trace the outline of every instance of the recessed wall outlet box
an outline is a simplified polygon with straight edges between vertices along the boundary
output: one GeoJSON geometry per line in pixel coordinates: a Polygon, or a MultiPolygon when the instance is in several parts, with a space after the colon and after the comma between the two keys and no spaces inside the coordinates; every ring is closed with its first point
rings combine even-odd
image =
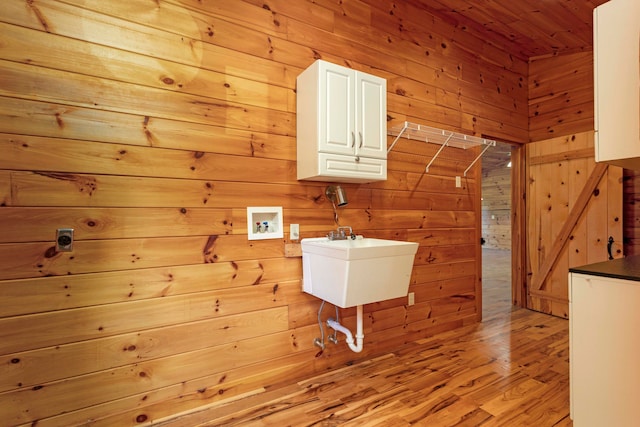
{"type": "Polygon", "coordinates": [[[259,240],[283,238],[283,218],[282,207],[247,207],[247,216],[248,240],[259,240]]]}
{"type": "Polygon", "coordinates": [[[414,292],[410,292],[409,294],[408,292],[408,305],[410,306],[415,304],[415,296],[414,292]]]}
{"type": "Polygon", "coordinates": [[[456,188],[461,188],[462,186],[461,182],[461,178],[460,176],[456,176],[455,178],[455,182],[456,188]]]}
{"type": "Polygon", "coordinates": [[[299,224],[290,224],[290,240],[299,240],[300,236],[299,235],[299,224]]]}
{"type": "Polygon", "coordinates": [[[70,228],[61,228],[56,230],[56,252],[69,252],[73,250],[73,243],[74,229],[70,228]]]}

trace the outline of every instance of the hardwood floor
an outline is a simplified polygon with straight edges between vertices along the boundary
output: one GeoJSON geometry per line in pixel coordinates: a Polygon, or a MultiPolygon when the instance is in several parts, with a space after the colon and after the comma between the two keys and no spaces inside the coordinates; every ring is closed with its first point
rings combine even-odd
{"type": "Polygon", "coordinates": [[[483,319],[487,319],[495,315],[502,315],[510,311],[512,306],[511,273],[511,252],[506,250],[490,249],[484,248],[482,252],[483,272],[482,276],[483,288],[483,319]]]}
{"type": "Polygon", "coordinates": [[[508,252],[484,250],[484,322],[414,342],[392,353],[292,384],[286,387],[219,405],[160,424],[169,427],[196,426],[411,426],[572,426],[569,413],[568,321],[511,306],[510,288],[508,252]]]}

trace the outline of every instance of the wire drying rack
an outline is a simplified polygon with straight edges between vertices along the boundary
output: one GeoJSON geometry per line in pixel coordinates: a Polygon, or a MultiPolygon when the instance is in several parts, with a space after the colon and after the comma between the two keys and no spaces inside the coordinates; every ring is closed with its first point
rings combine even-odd
{"type": "Polygon", "coordinates": [[[471,163],[464,172],[465,176],[471,168],[482,156],[489,148],[496,145],[496,141],[484,138],[472,136],[440,129],[405,121],[399,125],[389,128],[387,134],[396,137],[388,149],[387,154],[391,151],[397,142],[401,137],[441,145],[441,146],[425,168],[425,172],[429,173],[429,168],[440,154],[444,148],[448,146],[460,149],[466,149],[478,146],[485,146],[481,152],[471,163]]]}

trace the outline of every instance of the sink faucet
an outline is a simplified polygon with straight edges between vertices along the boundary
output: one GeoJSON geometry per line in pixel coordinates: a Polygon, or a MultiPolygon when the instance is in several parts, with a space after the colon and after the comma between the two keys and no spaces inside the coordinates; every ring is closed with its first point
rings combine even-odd
{"type": "Polygon", "coordinates": [[[353,232],[352,227],[348,226],[339,226],[336,231],[332,231],[326,236],[331,240],[346,240],[347,238],[348,237],[355,241],[356,237],[356,236],[353,232]],[[345,232],[348,230],[348,234],[345,232]]]}

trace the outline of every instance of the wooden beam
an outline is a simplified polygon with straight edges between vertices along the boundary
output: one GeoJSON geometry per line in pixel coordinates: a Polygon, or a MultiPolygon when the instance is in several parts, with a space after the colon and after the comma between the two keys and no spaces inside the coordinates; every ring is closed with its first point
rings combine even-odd
{"type": "Polygon", "coordinates": [[[566,161],[576,159],[594,157],[594,151],[593,147],[586,147],[588,148],[579,149],[571,151],[554,154],[544,155],[533,157],[529,160],[530,165],[544,164],[549,163],[566,161]]]}
{"type": "MultiPolygon", "coordinates": [[[[529,291],[529,296],[533,298],[538,298],[545,301],[558,303],[566,306],[568,300],[563,296],[556,296],[550,293],[551,292],[546,292],[542,290],[537,290],[533,289],[529,291]]],[[[561,318],[563,316],[557,315],[561,318]]]]}
{"type": "Polygon", "coordinates": [[[579,219],[587,205],[593,193],[601,179],[607,171],[608,165],[603,163],[597,163],[595,168],[588,179],[568,217],[553,245],[549,254],[544,260],[541,267],[537,273],[533,278],[531,290],[545,290],[546,278],[553,267],[579,219]]]}

